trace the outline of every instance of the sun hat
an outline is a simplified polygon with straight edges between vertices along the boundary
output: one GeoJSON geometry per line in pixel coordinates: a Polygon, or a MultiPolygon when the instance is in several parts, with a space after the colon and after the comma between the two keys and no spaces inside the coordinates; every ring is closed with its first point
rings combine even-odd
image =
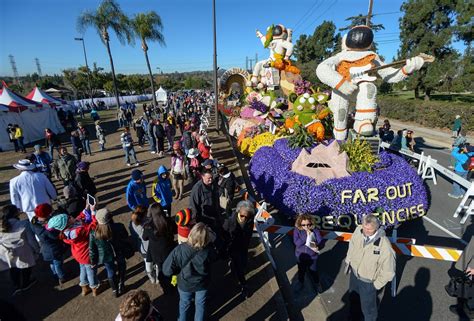
{"type": "Polygon", "coordinates": [[[176,213],[175,220],[176,224],[179,226],[186,226],[189,222],[191,218],[191,209],[187,208],[186,209],[180,210],[180,211],[176,213]]]}
{"type": "Polygon", "coordinates": [[[52,206],[51,205],[47,203],[43,203],[36,206],[34,210],[35,216],[39,218],[43,218],[44,219],[49,217],[53,210],[52,206]]]}
{"type": "Polygon", "coordinates": [[[199,156],[199,151],[195,148],[191,148],[188,152],[188,153],[187,157],[190,158],[197,158],[195,157],[199,156]]]}
{"type": "Polygon", "coordinates": [[[133,180],[137,180],[141,179],[143,175],[141,171],[137,169],[136,169],[132,171],[131,176],[133,180]]]}
{"type": "Polygon", "coordinates": [[[35,164],[33,164],[27,159],[21,159],[23,160],[19,160],[17,164],[14,164],[13,167],[19,170],[26,171],[30,171],[36,168],[35,164]]]}
{"type": "Polygon", "coordinates": [[[68,220],[68,215],[64,214],[58,214],[60,215],[56,215],[50,218],[47,224],[48,229],[53,229],[57,230],[62,231],[66,228],[68,220]]]}
{"type": "Polygon", "coordinates": [[[96,213],[96,219],[98,223],[103,225],[109,223],[112,217],[112,216],[108,209],[104,208],[105,209],[99,209],[96,213]]]}

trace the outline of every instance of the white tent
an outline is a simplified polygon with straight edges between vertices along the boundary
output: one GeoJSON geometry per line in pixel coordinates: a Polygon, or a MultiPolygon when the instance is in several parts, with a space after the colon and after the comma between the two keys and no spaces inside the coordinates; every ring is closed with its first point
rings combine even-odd
{"type": "Polygon", "coordinates": [[[160,87],[155,93],[155,97],[156,95],[157,102],[161,102],[165,104],[167,103],[167,93],[160,85],[160,87]]]}
{"type": "Polygon", "coordinates": [[[55,98],[49,95],[37,87],[34,87],[30,93],[26,96],[25,97],[34,101],[42,103],[45,103],[51,106],[51,107],[60,108],[66,111],[70,110],[74,112],[74,110],[73,106],[69,105],[66,101],[61,99],[55,98]]]}
{"type": "Polygon", "coordinates": [[[13,145],[9,140],[6,130],[8,124],[18,124],[23,129],[24,137],[24,142],[28,143],[39,140],[44,139],[44,129],[49,128],[56,133],[63,133],[64,129],[58,119],[56,111],[46,104],[34,102],[15,93],[8,88],[4,86],[0,94],[0,103],[9,109],[9,111],[0,112],[0,148],[3,150],[9,150],[13,149],[13,145]]]}

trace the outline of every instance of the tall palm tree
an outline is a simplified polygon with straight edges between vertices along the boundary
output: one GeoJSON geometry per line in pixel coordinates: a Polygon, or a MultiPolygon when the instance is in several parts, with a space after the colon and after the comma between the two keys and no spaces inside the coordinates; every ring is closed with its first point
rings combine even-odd
{"type": "Polygon", "coordinates": [[[77,24],[78,31],[82,33],[89,27],[95,28],[107,49],[111,67],[115,95],[118,108],[120,107],[119,95],[118,91],[113,59],[110,47],[109,29],[113,30],[121,44],[129,43],[133,43],[133,34],[130,22],[127,16],[122,11],[119,5],[113,0],[104,0],[95,11],[85,11],[78,17],[77,24]]]}
{"type": "Polygon", "coordinates": [[[152,94],[154,106],[157,106],[155,91],[154,81],[148,55],[148,48],[147,41],[157,41],[160,45],[165,46],[165,42],[164,37],[162,33],[163,27],[161,19],[159,15],[155,11],[151,11],[146,13],[140,13],[135,15],[131,22],[134,31],[136,35],[140,38],[141,42],[142,49],[143,49],[148,69],[151,85],[152,90],[152,94]]]}

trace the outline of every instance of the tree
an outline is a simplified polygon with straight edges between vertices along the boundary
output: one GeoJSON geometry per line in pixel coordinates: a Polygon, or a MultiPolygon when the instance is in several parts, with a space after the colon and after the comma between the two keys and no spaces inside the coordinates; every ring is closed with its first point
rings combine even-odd
{"type": "Polygon", "coordinates": [[[414,89],[416,98],[419,98],[419,93],[422,89],[425,93],[425,99],[429,101],[431,93],[439,87],[455,73],[455,59],[458,57],[455,51],[451,46],[451,41],[453,33],[453,28],[452,26],[455,6],[455,2],[451,0],[408,0],[402,4],[401,9],[405,14],[400,20],[400,34],[401,46],[399,52],[399,58],[403,59],[414,56],[423,52],[432,55],[436,58],[435,62],[428,65],[410,77],[409,82],[410,87],[414,89]]]}
{"type": "Polygon", "coordinates": [[[456,18],[457,22],[456,28],[455,32],[458,40],[462,40],[466,45],[468,47],[470,47],[474,36],[474,19],[471,17],[474,17],[474,3],[471,1],[461,0],[457,0],[456,10],[457,14],[456,18]]]}
{"type": "MultiPolygon", "coordinates": [[[[345,21],[350,21],[350,23],[347,27],[339,28],[339,31],[344,31],[349,30],[355,26],[362,25],[366,25],[366,23],[367,15],[365,15],[359,14],[359,15],[346,18],[345,21]]],[[[371,29],[375,32],[382,30],[386,29],[385,28],[382,24],[374,24],[370,24],[371,29]]]]}
{"type": "Polygon", "coordinates": [[[165,42],[164,37],[162,33],[163,27],[161,17],[154,11],[146,13],[140,13],[134,16],[132,23],[133,28],[136,35],[140,38],[146,61],[152,90],[153,103],[156,107],[157,105],[155,94],[154,96],[155,90],[153,75],[149,60],[148,53],[148,48],[147,41],[157,41],[160,45],[165,46],[165,42]]]}
{"type": "Polygon", "coordinates": [[[77,26],[79,31],[83,33],[88,27],[92,27],[96,29],[102,41],[106,47],[109,57],[112,74],[112,78],[117,105],[119,107],[120,103],[113,59],[110,47],[109,29],[112,29],[115,33],[121,44],[129,43],[133,43],[133,40],[130,22],[126,15],[121,10],[119,5],[113,0],[104,0],[95,11],[85,11],[78,17],[77,26]]]}
{"type": "Polygon", "coordinates": [[[313,56],[312,48],[310,45],[308,37],[306,34],[301,34],[294,47],[294,53],[296,58],[299,63],[306,63],[310,61],[313,56]]]}
{"type": "Polygon", "coordinates": [[[337,47],[341,37],[339,33],[336,33],[336,28],[335,24],[331,21],[323,21],[323,23],[316,27],[314,32],[311,38],[309,39],[310,45],[313,49],[312,48],[313,59],[310,60],[315,60],[319,63],[333,55],[337,51],[337,47]]]}

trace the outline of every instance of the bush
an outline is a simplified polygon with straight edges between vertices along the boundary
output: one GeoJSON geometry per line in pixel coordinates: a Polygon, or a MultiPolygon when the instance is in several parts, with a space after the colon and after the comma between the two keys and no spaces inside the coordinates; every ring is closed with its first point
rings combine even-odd
{"type": "Polygon", "coordinates": [[[469,131],[474,131],[474,109],[474,105],[465,103],[445,101],[434,101],[408,100],[398,97],[382,96],[378,96],[378,104],[380,108],[380,113],[382,117],[397,119],[401,121],[409,121],[418,123],[418,124],[433,128],[446,128],[451,129],[456,115],[461,115],[463,127],[469,131]]]}

